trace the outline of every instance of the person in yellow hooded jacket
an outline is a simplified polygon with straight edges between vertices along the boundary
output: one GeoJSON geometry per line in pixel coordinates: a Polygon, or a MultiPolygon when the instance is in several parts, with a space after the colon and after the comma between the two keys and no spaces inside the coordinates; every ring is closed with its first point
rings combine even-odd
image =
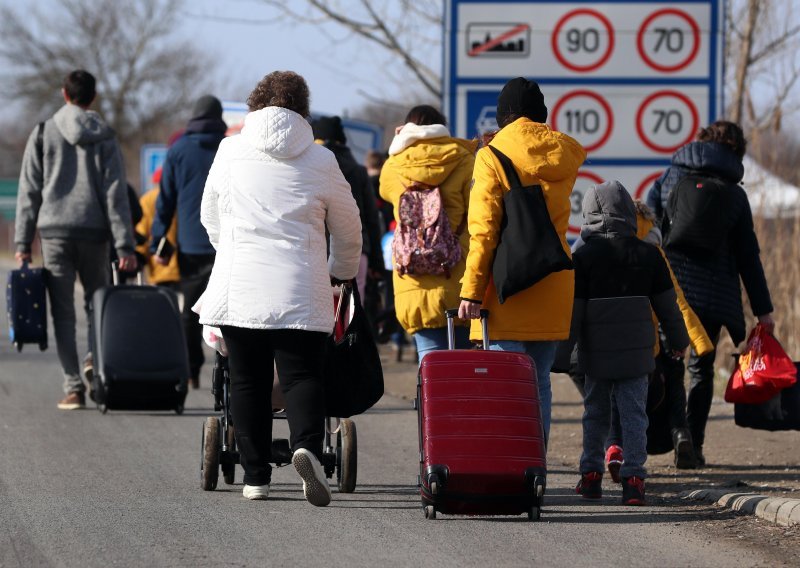
{"type": "MultiPolygon", "coordinates": [[[[461,259],[449,271],[449,275],[399,273],[398,269],[393,272],[396,316],[403,328],[414,337],[420,361],[430,350],[447,349],[445,309],[458,307],[460,280],[464,272],[469,240],[465,227],[474,159],[477,142],[451,137],[446,125],[446,118],[436,109],[428,105],[419,105],[410,110],[403,126],[399,127],[389,149],[389,157],[382,168],[379,181],[381,198],[392,205],[399,229],[398,204],[403,193],[413,182],[439,188],[442,202],[453,234],[457,234],[461,247],[461,259]]],[[[462,325],[456,327],[456,348],[469,348],[468,329],[462,325]]]]}
{"type": "MultiPolygon", "coordinates": [[[[140,204],[143,214],[141,219],[135,227],[136,233],[147,239],[142,243],[136,246],[136,252],[145,261],[148,271],[148,279],[150,283],[168,287],[177,291],[179,287],[180,277],[177,254],[173,254],[165,265],[157,264],[150,252],[150,248],[152,237],[151,230],[156,209],[156,203],[160,190],[159,186],[162,169],[158,168],[154,174],[152,180],[155,185],[140,198],[140,204]]],[[[173,218],[172,222],[167,232],[166,236],[171,244],[177,243],[177,218],[173,218]]]]}
{"type": "MultiPolygon", "coordinates": [[[[555,357],[557,342],[569,337],[574,291],[574,273],[570,270],[555,272],[500,303],[491,277],[493,258],[499,241],[503,209],[503,197],[510,186],[500,162],[488,146],[477,153],[469,205],[468,226],[470,237],[469,252],[461,289],[460,317],[478,319],[481,307],[489,310],[489,349],[529,353],[535,363],[545,436],[549,436],[552,395],[550,383],[550,371],[555,357]]],[[[542,93],[535,82],[519,77],[508,82],[499,94],[496,117],[500,129],[490,144],[510,158],[524,186],[537,184],[541,186],[550,218],[566,254],[570,254],[566,236],[570,212],[570,195],[586,153],[578,142],[565,134],[553,131],[546,123],[547,111],[542,93]]],[[[475,321],[470,332],[473,339],[480,338],[480,327],[475,321]]]]}

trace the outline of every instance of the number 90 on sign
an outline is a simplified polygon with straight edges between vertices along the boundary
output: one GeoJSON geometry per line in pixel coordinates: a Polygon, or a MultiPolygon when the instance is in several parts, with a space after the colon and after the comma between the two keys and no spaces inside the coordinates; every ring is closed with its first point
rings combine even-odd
{"type": "Polygon", "coordinates": [[[599,69],[607,62],[613,53],[615,41],[614,30],[611,23],[605,15],[593,9],[583,8],[569,11],[557,22],[551,37],[551,47],[554,55],[562,66],[574,72],[585,73],[599,69]]]}

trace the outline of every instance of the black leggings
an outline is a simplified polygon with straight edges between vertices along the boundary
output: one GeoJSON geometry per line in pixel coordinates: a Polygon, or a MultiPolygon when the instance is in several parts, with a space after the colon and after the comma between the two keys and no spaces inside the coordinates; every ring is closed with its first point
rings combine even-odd
{"type": "Polygon", "coordinates": [[[325,410],[323,376],[324,347],[327,333],[288,329],[260,330],[223,326],[221,330],[228,349],[231,381],[231,405],[237,443],[244,472],[244,483],[248,485],[264,485],[270,482],[271,474],[272,410],[271,399],[274,362],[286,404],[286,411],[290,432],[290,443],[292,450],[305,448],[321,459],[323,450],[325,410]]]}

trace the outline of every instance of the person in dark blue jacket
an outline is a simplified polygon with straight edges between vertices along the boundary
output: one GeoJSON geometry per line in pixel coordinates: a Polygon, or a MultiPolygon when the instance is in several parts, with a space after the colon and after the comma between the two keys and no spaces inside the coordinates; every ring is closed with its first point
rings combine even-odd
{"type": "MultiPolygon", "coordinates": [[[[672,157],[671,165],[654,184],[647,197],[647,203],[664,222],[665,250],[672,268],[689,304],[698,316],[715,346],[718,342],[722,327],[726,328],[735,345],[745,339],[745,326],[740,279],[748,296],[753,313],[771,332],[774,328],[773,308],[761,260],[758,240],[754,230],[752,213],[745,190],[739,185],[744,175],[743,157],[747,146],[741,126],[725,121],[718,121],[701,130],[694,141],[678,149],[672,157]],[[689,249],[670,243],[669,229],[677,214],[671,213],[668,206],[670,193],[689,175],[697,179],[699,189],[704,179],[723,183],[725,190],[723,196],[714,208],[721,213],[719,225],[724,234],[714,237],[721,243],[712,253],[689,249]]],[[[702,452],[706,426],[713,396],[714,363],[716,350],[699,357],[693,350],[687,365],[691,379],[688,400],[687,418],[698,463],[705,466],[705,458],[702,452]]],[[[695,225],[700,232],[703,228],[699,221],[695,225]]]]}
{"type": "Polygon", "coordinates": [[[178,261],[181,280],[181,290],[184,296],[183,319],[191,372],[190,383],[196,389],[199,385],[199,375],[204,359],[202,344],[202,329],[197,316],[191,309],[207,286],[215,258],[215,251],[200,220],[200,211],[203,192],[207,177],[220,143],[224,137],[227,127],[222,118],[222,104],[215,96],[205,95],[197,100],[194,106],[192,116],[184,133],[168,151],[162,170],[161,189],[156,205],[156,212],[152,227],[152,249],[156,263],[165,264],[169,261],[169,253],[159,247],[175,215],[177,215],[178,242],[169,244],[177,247],[178,261]]]}

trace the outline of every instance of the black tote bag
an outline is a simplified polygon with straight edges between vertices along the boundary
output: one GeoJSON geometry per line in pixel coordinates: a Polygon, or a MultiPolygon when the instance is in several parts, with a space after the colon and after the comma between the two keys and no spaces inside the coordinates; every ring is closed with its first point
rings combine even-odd
{"type": "Polygon", "coordinates": [[[337,306],[336,321],[334,332],[328,339],[326,345],[325,376],[325,388],[326,416],[344,418],[363,413],[374,405],[384,395],[384,383],[380,356],[359,297],[357,286],[353,283],[344,286],[337,306]]]}
{"type": "Polygon", "coordinates": [[[563,248],[559,237],[551,221],[541,185],[523,186],[511,160],[492,145],[488,146],[500,161],[510,185],[510,189],[505,193],[503,202],[504,208],[501,224],[499,242],[496,249],[492,270],[494,282],[500,304],[504,303],[507,298],[530,287],[552,273],[573,268],[572,261],[563,248]]]}

